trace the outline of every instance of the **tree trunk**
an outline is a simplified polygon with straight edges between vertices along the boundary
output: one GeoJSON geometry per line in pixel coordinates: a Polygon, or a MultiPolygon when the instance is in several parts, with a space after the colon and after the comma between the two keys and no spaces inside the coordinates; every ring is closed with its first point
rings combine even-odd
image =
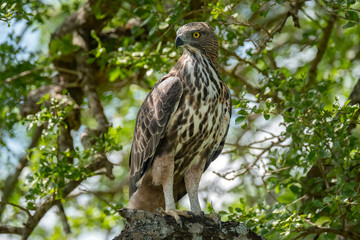
{"type": "Polygon", "coordinates": [[[163,216],[142,210],[128,209],[125,208],[118,211],[127,221],[126,225],[121,234],[114,238],[113,240],[139,240],[143,239],[166,240],[189,240],[194,239],[199,240],[203,239],[210,240],[218,240],[222,239],[231,240],[264,240],[264,239],[247,228],[244,224],[234,221],[222,222],[221,226],[210,218],[201,219],[201,217],[188,218],[180,216],[182,223],[182,227],[177,223],[173,217],[169,216],[163,216]]]}

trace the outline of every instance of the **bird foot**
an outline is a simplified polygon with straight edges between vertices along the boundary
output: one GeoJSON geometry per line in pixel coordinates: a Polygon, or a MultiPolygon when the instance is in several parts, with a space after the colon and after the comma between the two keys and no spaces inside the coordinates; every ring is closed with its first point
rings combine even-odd
{"type": "Polygon", "coordinates": [[[165,211],[164,209],[158,207],[157,212],[163,215],[168,215],[173,217],[177,223],[178,224],[179,224],[182,229],[183,225],[183,224],[180,218],[180,216],[183,216],[187,218],[194,217],[195,215],[194,213],[187,211],[174,209],[170,209],[165,211]]]}
{"type": "Polygon", "coordinates": [[[223,228],[222,227],[221,215],[220,217],[220,215],[216,213],[211,213],[213,214],[205,214],[205,218],[211,219],[211,220],[215,222],[215,224],[219,225],[219,229],[223,228]]]}

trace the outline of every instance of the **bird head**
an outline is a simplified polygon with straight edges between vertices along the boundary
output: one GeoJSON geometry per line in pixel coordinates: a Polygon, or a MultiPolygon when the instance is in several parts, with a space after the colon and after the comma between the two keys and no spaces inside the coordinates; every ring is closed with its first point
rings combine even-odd
{"type": "Polygon", "coordinates": [[[192,22],[182,26],[177,32],[177,36],[175,42],[176,48],[180,46],[187,50],[191,52],[200,52],[211,59],[217,64],[218,51],[218,47],[219,49],[217,38],[214,29],[208,24],[204,22],[192,22]]]}

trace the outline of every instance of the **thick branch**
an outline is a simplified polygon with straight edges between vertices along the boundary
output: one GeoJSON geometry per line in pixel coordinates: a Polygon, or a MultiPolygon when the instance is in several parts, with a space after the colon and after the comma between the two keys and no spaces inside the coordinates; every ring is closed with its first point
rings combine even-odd
{"type": "Polygon", "coordinates": [[[172,216],[162,216],[142,210],[129,209],[125,209],[118,210],[122,216],[128,221],[124,229],[120,235],[114,238],[114,240],[126,240],[152,239],[156,240],[165,239],[183,240],[200,239],[216,240],[225,239],[230,240],[234,239],[251,240],[260,240],[264,239],[253,232],[241,223],[233,221],[223,222],[221,228],[218,223],[208,218],[201,219],[201,217],[188,218],[180,217],[183,224],[181,228],[172,216]]]}
{"type": "Polygon", "coordinates": [[[359,78],[351,93],[349,97],[349,100],[351,100],[351,104],[360,104],[360,78],[359,78]]]}
{"type": "Polygon", "coordinates": [[[9,226],[5,225],[6,226],[0,226],[0,234],[13,234],[22,235],[24,231],[24,228],[20,227],[9,226]]]}

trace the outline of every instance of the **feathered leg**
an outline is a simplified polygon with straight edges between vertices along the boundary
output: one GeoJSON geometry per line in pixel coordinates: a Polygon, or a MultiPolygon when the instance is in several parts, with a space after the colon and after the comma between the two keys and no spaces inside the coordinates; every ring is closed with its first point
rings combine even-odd
{"type": "Polygon", "coordinates": [[[202,214],[198,196],[198,189],[202,173],[203,173],[203,166],[193,165],[185,172],[185,185],[187,192],[189,196],[191,211],[195,214],[199,216],[203,215],[202,214]]]}
{"type": "Polygon", "coordinates": [[[153,183],[155,185],[161,185],[163,188],[164,197],[165,201],[165,210],[161,209],[158,212],[173,216],[178,224],[182,225],[179,215],[182,215],[187,217],[191,216],[185,211],[181,211],[176,209],[174,198],[173,190],[174,176],[174,159],[173,154],[167,153],[169,154],[162,154],[156,157],[154,161],[152,169],[153,183]]]}
{"type": "Polygon", "coordinates": [[[187,192],[188,193],[190,202],[191,210],[194,214],[203,218],[205,217],[211,219],[221,227],[221,219],[219,215],[217,214],[208,214],[204,215],[204,214],[201,210],[201,209],[198,196],[198,189],[201,177],[203,172],[204,166],[198,165],[193,165],[186,171],[185,176],[185,184],[187,192]]]}

